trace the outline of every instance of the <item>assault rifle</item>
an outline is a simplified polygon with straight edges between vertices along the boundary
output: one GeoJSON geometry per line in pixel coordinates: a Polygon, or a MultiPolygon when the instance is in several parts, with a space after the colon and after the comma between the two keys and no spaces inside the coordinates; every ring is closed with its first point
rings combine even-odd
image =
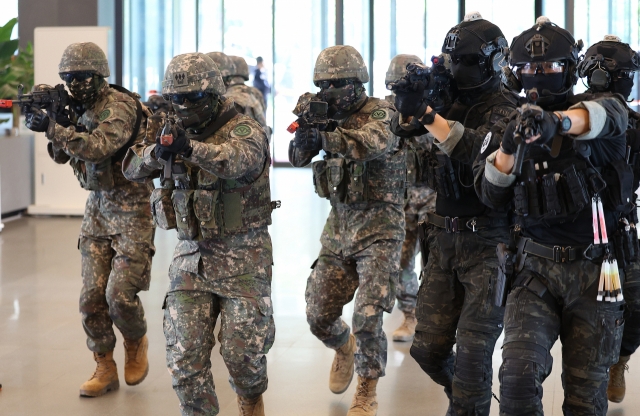
{"type": "MultiPolygon", "coordinates": [[[[526,106],[517,108],[518,115],[516,119],[516,129],[514,133],[514,141],[517,145],[516,151],[514,155],[514,164],[512,172],[514,175],[519,176],[522,172],[522,167],[525,155],[528,149],[527,139],[540,133],[539,119],[537,119],[532,115],[523,117],[523,114],[526,110],[526,106]]],[[[538,98],[538,93],[536,88],[533,88],[527,92],[527,100],[535,104],[538,98]]]]}
{"type": "Polygon", "coordinates": [[[299,130],[304,131],[312,128],[316,128],[320,130],[325,130],[329,123],[328,114],[328,106],[327,102],[321,101],[310,101],[308,104],[308,109],[299,116],[297,120],[293,122],[287,127],[287,131],[292,134],[299,130]]]}
{"type": "Polygon", "coordinates": [[[441,112],[451,106],[455,99],[457,90],[452,82],[453,76],[447,64],[448,56],[443,54],[439,56],[432,56],[431,61],[432,65],[430,67],[420,63],[410,63],[406,65],[407,74],[402,78],[396,82],[392,82],[387,85],[387,88],[394,91],[410,88],[411,85],[420,82],[425,85],[424,97],[428,104],[437,112],[441,112]]]}
{"type": "Polygon", "coordinates": [[[59,84],[52,88],[25,94],[23,92],[24,87],[21,83],[18,87],[18,94],[16,100],[0,100],[0,108],[10,108],[14,105],[20,105],[23,114],[28,113],[30,108],[33,107],[46,111],[49,118],[55,121],[58,114],[62,112],[65,108],[71,104],[71,100],[63,84],[59,84]]]}
{"type": "MultiPolygon", "coordinates": [[[[167,159],[159,159],[160,163],[164,164],[163,175],[162,182],[173,180],[177,189],[187,189],[190,181],[186,167],[183,162],[176,162],[174,153],[169,153],[167,159]]],[[[174,113],[166,113],[162,112],[161,115],[163,119],[163,127],[159,134],[160,136],[160,143],[164,146],[170,146],[177,136],[177,126],[178,120],[174,113]]]]}

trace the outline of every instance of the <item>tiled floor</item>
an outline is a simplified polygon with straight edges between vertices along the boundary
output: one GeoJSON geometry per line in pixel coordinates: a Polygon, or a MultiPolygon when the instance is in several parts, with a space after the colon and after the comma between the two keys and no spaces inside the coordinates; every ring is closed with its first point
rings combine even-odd
{"type": "MultiPolygon", "coordinates": [[[[92,373],[94,366],[91,353],[87,350],[77,305],[80,288],[80,257],[76,247],[80,220],[64,218],[27,218],[7,223],[0,237],[0,382],[3,386],[0,396],[0,416],[35,415],[178,415],[178,405],[165,364],[161,304],[167,284],[166,274],[175,242],[173,232],[159,231],[156,238],[157,253],[154,259],[151,290],[142,294],[149,328],[151,369],[148,378],[138,387],[126,386],[123,379],[123,351],[120,341],[115,354],[120,371],[121,389],[100,398],[90,399],[78,397],[78,388],[92,373]]],[[[274,170],[272,187],[275,199],[283,200],[283,207],[274,213],[274,223],[271,229],[275,250],[273,294],[277,332],[275,346],[268,355],[270,384],[265,396],[267,414],[271,416],[345,416],[355,388],[353,384],[343,395],[332,395],[327,386],[328,374],[333,354],[310,334],[305,318],[304,289],[310,266],[320,248],[318,240],[329,207],[312,192],[310,169],[279,169],[274,170]]],[[[387,375],[379,382],[379,416],[445,415],[447,405],[443,391],[425,375],[408,354],[410,344],[392,343],[389,347],[387,375]]],[[[235,396],[227,381],[228,374],[216,347],[212,360],[222,416],[237,415],[235,396]]],[[[640,395],[635,393],[640,385],[640,364],[632,358],[628,378],[628,396],[623,404],[610,406],[609,415],[627,416],[640,414],[640,395]]],[[[555,362],[554,371],[545,384],[544,404],[547,415],[561,415],[562,391],[559,370],[561,365],[560,348],[557,344],[553,351],[555,362]]],[[[399,325],[402,315],[396,310],[386,317],[384,327],[388,334],[399,325]]],[[[500,362],[500,349],[493,356],[496,373],[500,362]]],[[[349,323],[352,310],[349,306],[343,311],[349,323]]],[[[490,415],[498,415],[495,401],[490,415]]],[[[497,394],[497,380],[493,388],[497,394]]]]}

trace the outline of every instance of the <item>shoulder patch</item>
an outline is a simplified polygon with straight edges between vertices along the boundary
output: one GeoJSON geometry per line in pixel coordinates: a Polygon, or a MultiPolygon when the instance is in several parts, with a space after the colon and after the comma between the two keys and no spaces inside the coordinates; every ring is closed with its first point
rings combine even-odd
{"type": "Polygon", "coordinates": [[[111,117],[111,111],[110,109],[106,109],[100,113],[99,117],[99,121],[101,122],[108,118],[110,115],[111,117]]]}
{"type": "Polygon", "coordinates": [[[252,132],[252,130],[250,126],[243,124],[237,126],[233,129],[233,133],[238,136],[242,137],[250,135],[252,132]]]}
{"type": "Polygon", "coordinates": [[[379,119],[383,119],[387,117],[387,113],[386,111],[382,109],[379,109],[372,112],[370,117],[377,120],[379,119]]]}
{"type": "Polygon", "coordinates": [[[482,146],[480,152],[481,154],[484,153],[488,146],[491,140],[492,134],[492,132],[488,132],[482,144],[482,146]]]}

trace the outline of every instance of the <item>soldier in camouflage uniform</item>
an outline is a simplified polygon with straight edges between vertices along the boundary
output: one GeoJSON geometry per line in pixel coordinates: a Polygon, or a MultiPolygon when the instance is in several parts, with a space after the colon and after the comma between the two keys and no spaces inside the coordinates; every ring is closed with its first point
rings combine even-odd
{"type": "MultiPolygon", "coordinates": [[[[626,100],[630,95],[634,85],[635,72],[640,70],[640,56],[618,37],[613,35],[606,35],[603,40],[591,46],[586,52],[583,60],[578,67],[580,77],[586,78],[589,88],[587,93],[609,92],[621,94],[626,100]]],[[[623,401],[626,390],[624,372],[629,369],[628,364],[630,357],[640,345],[640,262],[636,260],[620,266],[625,267],[624,295],[625,301],[625,323],[620,352],[619,361],[610,368],[607,395],[610,401],[618,403],[623,401]]],[[[629,127],[626,132],[627,144],[631,150],[629,160],[633,168],[634,178],[632,189],[637,190],[640,185],[640,130],[638,124],[640,114],[628,108],[629,116],[629,127]]],[[[634,231],[638,224],[637,209],[632,209],[627,219],[634,231]]],[[[637,242],[637,235],[633,239],[637,242]]]]}
{"type": "Polygon", "coordinates": [[[613,301],[598,301],[599,283],[603,263],[618,255],[617,236],[625,230],[620,215],[636,206],[631,202],[633,174],[611,175],[611,171],[630,172],[625,159],[628,112],[623,98],[609,93],[573,95],[571,91],[577,80],[576,68],[582,43],[543,16],[533,26],[514,38],[510,48],[509,62],[517,81],[529,97],[535,97],[537,105],[528,104],[521,109],[523,118],[534,121],[536,135],[522,134],[529,144],[526,148],[521,173],[512,173],[518,146],[515,137],[520,120],[512,120],[501,133],[501,147],[479,161],[475,168],[476,188],[483,201],[493,209],[510,208],[514,214],[514,229],[518,234],[515,243],[515,274],[507,300],[504,323],[505,333],[500,371],[500,415],[542,415],[543,382],[551,373],[553,361],[550,350],[559,337],[562,343],[562,385],[564,389],[563,414],[577,416],[606,415],[608,404],[606,392],[610,366],[618,361],[624,325],[623,302],[614,295],[613,301]],[[606,233],[610,243],[594,242],[594,234],[606,233]]]}
{"type": "Polygon", "coordinates": [[[110,86],[105,79],[110,73],[105,53],[96,45],[90,42],[72,44],[64,51],[59,67],[60,77],[65,80],[75,104],[73,109],[78,117],[73,123],[64,115],[52,121],[42,111],[32,107],[26,118],[26,126],[35,131],[45,131],[48,139],[48,153],[57,164],[70,163],[82,187],[91,191],[87,200],[78,246],[82,254],[82,268],[83,286],[80,298],[80,310],[89,348],[94,354],[98,366],[91,379],[81,386],[79,395],[95,397],[120,387],[113,355],[116,341],[113,324],[121,331],[125,340],[125,382],[132,386],[143,381],[148,371],[146,325],[142,303],[136,293],[149,288],[152,257],[155,251],[153,240],[155,230],[148,201],[151,193],[150,185],[133,183],[126,180],[121,171],[122,158],[130,145],[143,142],[146,131],[146,119],[151,113],[130,93],[120,87],[110,86]]]}
{"type": "Polygon", "coordinates": [[[475,13],[466,14],[464,21],[450,30],[442,47],[442,53],[450,55],[452,77],[459,94],[451,108],[440,116],[431,104],[424,101],[423,90],[396,90],[396,106],[399,113],[392,123],[392,131],[401,136],[425,134],[427,130],[435,137],[434,146],[423,161],[428,182],[434,185],[437,195],[435,209],[427,213],[427,221],[422,226],[426,237],[422,243],[423,257],[428,259],[423,270],[423,279],[418,293],[416,334],[411,349],[411,355],[431,378],[443,387],[451,402],[447,415],[489,416],[492,397],[492,357],[496,341],[502,332],[504,308],[494,305],[493,296],[497,266],[496,243],[508,241],[509,234],[506,210],[489,210],[479,199],[473,187],[473,162],[492,142],[492,131],[497,122],[510,115],[518,103],[518,96],[504,87],[501,82],[501,64],[504,60],[502,52],[507,43],[500,28],[475,13]]]}
{"type": "MultiPolygon", "coordinates": [[[[211,52],[206,54],[215,62],[221,73],[226,87],[226,92],[224,96],[231,99],[242,108],[244,114],[254,119],[264,127],[266,127],[266,111],[263,104],[264,101],[260,92],[254,88],[245,84],[248,79],[248,66],[247,68],[246,79],[243,73],[238,71],[237,60],[233,59],[229,56],[221,52],[211,52]]],[[[243,62],[245,60],[239,57],[234,57],[243,62]]],[[[247,66],[245,62],[243,66],[247,66]]]]}
{"type": "Polygon", "coordinates": [[[212,376],[210,355],[215,343],[214,330],[217,318],[221,315],[221,327],[218,337],[221,354],[230,374],[229,381],[237,396],[240,415],[264,416],[262,394],[267,388],[266,355],[274,342],[275,330],[271,298],[272,246],[267,227],[271,222],[272,203],[270,199],[269,169],[270,165],[269,146],[264,130],[255,120],[238,113],[232,101],[224,99],[225,88],[220,72],[211,58],[200,52],[175,56],[167,67],[163,83],[163,97],[171,101],[178,118],[177,123],[154,116],[150,118],[149,134],[159,139],[170,134],[172,142],[160,141],[154,145],[139,145],[131,149],[125,158],[123,170],[126,177],[135,181],[150,182],[173,160],[173,176],[163,181],[163,187],[155,190],[151,200],[156,224],[165,229],[177,228],[179,241],[169,271],[170,287],[163,306],[168,370],[171,375],[174,389],[180,400],[182,415],[218,415],[219,409],[212,376]]]}
{"type": "Polygon", "coordinates": [[[322,248],[308,280],[306,292],[307,319],[313,334],[336,352],[330,375],[330,390],[338,395],[349,387],[355,369],[358,374],[358,386],[348,416],[377,414],[376,385],[379,378],[385,375],[387,348],[386,336],[382,328],[383,312],[392,312],[400,263],[400,250],[404,235],[404,216],[403,209],[406,174],[406,156],[400,140],[389,131],[389,122],[395,110],[387,101],[367,96],[363,84],[369,81],[367,69],[360,54],[352,46],[335,46],[323,50],[317,58],[313,81],[321,90],[316,94],[307,93],[301,96],[293,114],[304,117],[311,101],[326,101],[329,106],[330,126],[322,131],[317,127],[298,129],[289,147],[289,161],[296,167],[306,166],[323,149],[326,153],[324,159],[313,163],[314,181],[318,194],[331,200],[332,208],[321,237],[322,248]],[[351,336],[349,326],[340,318],[343,306],[352,300],[357,288],[351,336]]]}
{"type": "MultiPolygon", "coordinates": [[[[405,216],[405,238],[403,242],[400,263],[402,269],[396,293],[398,308],[403,312],[404,318],[400,326],[392,335],[394,341],[408,342],[413,339],[417,322],[415,313],[417,294],[419,286],[417,276],[415,272],[415,259],[418,249],[418,223],[424,220],[427,212],[435,209],[436,194],[421,178],[420,160],[425,153],[431,150],[433,137],[428,134],[412,137],[408,140],[409,148],[407,152],[407,175],[409,186],[407,190],[408,199],[404,206],[405,216]]],[[[399,81],[406,73],[407,64],[417,62],[422,63],[421,59],[415,55],[399,54],[392,59],[385,77],[385,84],[399,81]]],[[[395,93],[384,97],[389,102],[395,104],[395,93]]]]}

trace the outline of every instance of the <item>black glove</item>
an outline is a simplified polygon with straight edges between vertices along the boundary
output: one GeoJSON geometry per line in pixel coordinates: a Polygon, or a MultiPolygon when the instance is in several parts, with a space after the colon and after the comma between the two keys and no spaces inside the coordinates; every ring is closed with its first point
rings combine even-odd
{"type": "Polygon", "coordinates": [[[168,160],[171,154],[179,154],[188,157],[191,155],[192,150],[191,141],[187,137],[186,131],[178,126],[174,125],[172,129],[173,141],[169,146],[162,145],[160,140],[162,129],[159,130],[156,139],[156,143],[155,153],[157,159],[168,160]]]}
{"type": "Polygon", "coordinates": [[[507,155],[512,155],[516,152],[518,144],[516,143],[514,139],[517,122],[516,120],[511,120],[507,125],[503,133],[502,139],[500,147],[502,152],[507,155]]]}
{"type": "Polygon", "coordinates": [[[523,109],[521,116],[523,120],[532,118],[537,128],[536,134],[540,134],[540,138],[536,142],[540,145],[545,144],[552,140],[553,138],[559,131],[561,126],[561,120],[554,112],[545,111],[540,107],[533,105],[526,105],[523,109]]]}
{"type": "Polygon", "coordinates": [[[423,82],[408,83],[410,82],[404,79],[398,82],[397,86],[394,90],[396,96],[395,99],[395,105],[397,110],[405,117],[410,117],[412,116],[421,117],[426,109],[426,104],[424,101],[424,93],[426,86],[423,82]]]}
{"type": "Polygon", "coordinates": [[[72,124],[68,114],[67,110],[63,110],[63,111],[57,114],[56,117],[56,124],[58,124],[65,128],[70,126],[72,124]]]}
{"type": "Polygon", "coordinates": [[[49,125],[49,118],[46,113],[42,110],[34,107],[30,107],[25,113],[25,126],[29,129],[35,132],[46,132],[49,125]]]}
{"type": "Polygon", "coordinates": [[[322,136],[320,132],[317,128],[309,128],[307,129],[300,129],[296,130],[294,139],[294,143],[295,147],[300,149],[300,150],[312,152],[314,151],[318,151],[322,149],[322,136]]]}

